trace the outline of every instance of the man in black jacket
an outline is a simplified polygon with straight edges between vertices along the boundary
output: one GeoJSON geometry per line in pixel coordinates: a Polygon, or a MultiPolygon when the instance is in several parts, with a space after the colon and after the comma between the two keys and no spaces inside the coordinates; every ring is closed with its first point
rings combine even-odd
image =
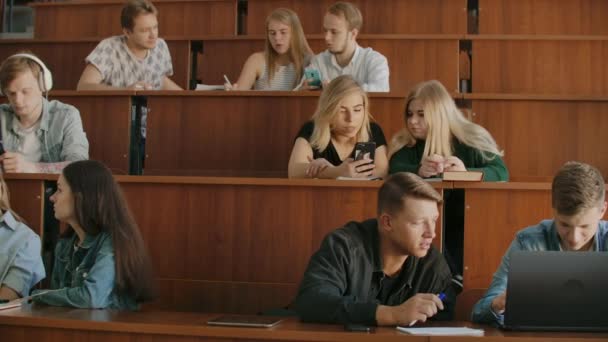
{"type": "Polygon", "coordinates": [[[431,244],[435,236],[436,222],[439,217],[438,204],[442,202],[441,195],[429,184],[416,175],[409,173],[397,173],[388,178],[378,192],[378,218],[360,222],[351,222],[327,235],[316,253],[312,256],[302,281],[295,303],[295,309],[302,320],[314,322],[374,325],[412,325],[432,317],[436,319],[452,319],[457,287],[452,285],[452,275],[444,258],[431,244]]]}

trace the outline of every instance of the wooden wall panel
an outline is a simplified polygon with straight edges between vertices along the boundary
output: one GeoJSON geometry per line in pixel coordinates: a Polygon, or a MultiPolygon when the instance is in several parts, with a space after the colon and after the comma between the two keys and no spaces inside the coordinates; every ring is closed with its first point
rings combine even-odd
{"type": "Polygon", "coordinates": [[[479,34],[540,34],[563,35],[608,35],[608,22],[604,19],[608,9],[608,2],[601,0],[479,0],[479,34]]]}
{"type": "MultiPolygon", "coordinates": [[[[150,96],[147,101],[149,106],[147,147],[144,173],[150,175],[155,174],[168,175],[267,176],[284,177],[287,173],[287,165],[295,137],[301,126],[310,119],[316,108],[318,93],[273,93],[245,92],[225,94],[202,94],[194,96],[150,96]]],[[[387,140],[403,126],[403,114],[404,98],[380,95],[371,97],[371,113],[383,129],[387,140]]]]}
{"type": "MultiPolygon", "coordinates": [[[[80,1],[47,3],[34,5],[35,11],[35,39],[69,39],[92,38],[105,38],[109,36],[121,34],[120,13],[125,1],[117,0],[104,0],[100,1],[80,1]]],[[[210,34],[223,35],[236,35],[236,0],[158,0],[153,2],[157,8],[159,13],[158,19],[161,37],[170,36],[190,36],[210,34]]]]}
{"type": "MultiPolygon", "coordinates": [[[[425,1],[411,0],[354,0],[353,2],[359,7],[363,16],[363,22],[362,33],[381,34],[440,34],[467,33],[467,5],[466,0],[429,0],[425,1]]],[[[265,34],[265,19],[270,12],[276,8],[281,7],[291,8],[298,14],[306,34],[324,33],[323,28],[323,19],[326,9],[335,1],[325,0],[306,1],[296,0],[248,0],[247,34],[265,34]]]]}
{"type": "MultiPolygon", "coordinates": [[[[42,40],[4,40],[0,41],[0,61],[20,51],[29,50],[40,58],[50,70],[53,76],[53,90],[75,90],[81,75],[86,65],[85,59],[93,50],[99,42],[98,40],[81,40],[67,41],[63,40],[43,41],[42,40]]],[[[188,85],[190,65],[190,41],[186,40],[168,40],[167,42],[172,58],[174,73],[170,78],[183,88],[187,89],[188,85]]]]}
{"type": "Polygon", "coordinates": [[[5,179],[10,193],[10,201],[12,209],[21,217],[24,219],[26,224],[39,235],[42,235],[44,188],[43,181],[38,179],[5,179]]]}
{"type": "MultiPolygon", "coordinates": [[[[371,47],[385,56],[389,62],[391,91],[405,94],[409,89],[417,83],[425,80],[436,79],[442,82],[450,92],[458,92],[459,62],[459,45],[457,37],[444,39],[430,36],[379,36],[362,36],[358,41],[362,47],[371,47]]],[[[223,84],[223,74],[227,75],[232,82],[236,82],[247,57],[254,52],[263,50],[264,42],[263,38],[211,40],[204,41],[204,52],[200,59],[198,77],[204,84],[223,84]]],[[[326,49],[326,45],[322,38],[315,36],[308,39],[311,47],[316,54],[326,49]]]]}
{"type": "Polygon", "coordinates": [[[52,94],[51,98],[74,106],[79,110],[83,125],[89,144],[89,157],[103,162],[116,174],[129,174],[129,160],[131,104],[131,95],[127,93],[120,95],[104,92],[61,92],[52,94]]]}
{"type": "Polygon", "coordinates": [[[499,145],[505,152],[505,160],[512,180],[530,180],[536,178],[550,180],[561,165],[570,159],[589,163],[599,168],[606,178],[608,175],[608,154],[604,149],[604,133],[608,128],[608,101],[580,101],[552,100],[477,99],[473,101],[474,121],[489,130],[499,145]]]}
{"type": "Polygon", "coordinates": [[[478,93],[556,94],[571,95],[608,95],[608,68],[603,61],[608,60],[608,40],[593,40],[511,39],[504,39],[481,39],[473,40],[473,92],[478,93]]]}

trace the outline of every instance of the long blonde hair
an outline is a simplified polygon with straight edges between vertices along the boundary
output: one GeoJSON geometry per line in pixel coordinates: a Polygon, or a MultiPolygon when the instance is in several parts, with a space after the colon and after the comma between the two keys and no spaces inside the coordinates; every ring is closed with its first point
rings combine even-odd
{"type": "Polygon", "coordinates": [[[423,156],[429,156],[436,154],[446,157],[452,155],[454,151],[452,141],[454,137],[464,144],[480,151],[483,158],[489,161],[497,155],[502,156],[503,154],[490,134],[485,128],[468,120],[458,108],[450,95],[440,81],[432,80],[417,84],[407,96],[404,113],[405,127],[392,138],[389,150],[389,158],[396,152],[405,146],[410,147],[415,146],[416,140],[407,127],[407,113],[410,103],[414,100],[419,100],[424,111],[424,117],[428,130],[423,156]]]}
{"type": "Polygon", "coordinates": [[[0,209],[3,215],[6,212],[10,212],[17,221],[24,222],[24,220],[20,217],[11,209],[10,200],[10,193],[8,187],[1,174],[0,175],[0,209]]]}
{"type": "Polygon", "coordinates": [[[266,19],[266,40],[264,53],[265,57],[268,74],[268,80],[269,85],[276,71],[276,62],[279,55],[273,48],[268,35],[268,28],[270,21],[277,21],[290,27],[291,35],[289,50],[288,52],[290,60],[294,65],[296,76],[293,86],[296,86],[302,77],[304,69],[309,62],[312,56],[312,51],[305,37],[300,20],[295,12],[286,8],[277,8],[266,19]]]}
{"type": "Polygon", "coordinates": [[[320,96],[317,108],[312,118],[314,122],[314,129],[310,139],[310,143],[313,148],[323,152],[329,144],[331,137],[331,125],[339,111],[340,105],[345,98],[352,94],[359,94],[362,96],[364,108],[364,118],[356,138],[358,142],[365,142],[369,140],[370,136],[370,117],[371,119],[369,100],[367,94],[355,80],[349,75],[342,75],[332,80],[324,89],[320,96]]]}

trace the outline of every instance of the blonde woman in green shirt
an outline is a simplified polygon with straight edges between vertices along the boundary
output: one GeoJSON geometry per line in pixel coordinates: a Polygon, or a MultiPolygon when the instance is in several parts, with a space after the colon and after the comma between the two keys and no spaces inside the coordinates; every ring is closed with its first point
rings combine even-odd
{"type": "Polygon", "coordinates": [[[389,146],[389,174],[403,171],[415,173],[422,177],[435,177],[446,171],[483,171],[485,181],[507,181],[509,177],[508,171],[502,159],[503,153],[498,147],[495,141],[486,129],[468,120],[457,107],[452,98],[440,81],[432,80],[420,83],[413,88],[406,99],[405,116],[405,127],[393,137],[389,146]]]}

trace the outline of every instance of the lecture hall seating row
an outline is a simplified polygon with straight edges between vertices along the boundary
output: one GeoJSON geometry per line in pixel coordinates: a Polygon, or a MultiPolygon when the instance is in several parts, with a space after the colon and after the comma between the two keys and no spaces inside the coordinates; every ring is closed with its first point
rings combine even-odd
{"type": "MultiPolygon", "coordinates": [[[[353,0],[362,11],[364,25],[361,33],[372,34],[464,34],[468,32],[467,21],[478,21],[478,34],[530,34],[553,35],[608,35],[608,24],[603,17],[608,11],[608,2],[601,0],[479,0],[477,13],[467,7],[467,0],[353,0]]],[[[123,0],[81,0],[79,1],[36,3],[32,4],[36,12],[35,29],[35,39],[48,39],[100,38],[120,33],[119,15],[123,0]]],[[[159,19],[164,36],[183,35],[187,36],[212,34],[227,35],[237,35],[238,0],[154,0],[159,10],[159,19]]],[[[247,5],[247,14],[245,22],[241,23],[243,34],[263,34],[266,15],[278,7],[290,7],[298,13],[306,33],[311,34],[323,33],[322,26],[323,12],[334,0],[249,0],[240,2],[247,5]]]]}
{"type": "MultiPolygon", "coordinates": [[[[254,313],[286,306],[293,298],[309,259],[327,233],[349,221],[374,217],[376,213],[376,194],[381,182],[368,182],[325,180],[307,180],[150,176],[116,176],[127,198],[151,255],[160,283],[160,299],[147,307],[168,310],[246,313],[254,313]]],[[[478,183],[444,182],[431,184],[439,191],[452,188],[465,190],[465,221],[464,278],[465,293],[471,291],[477,294],[468,302],[467,310],[489,284],[492,276],[515,233],[524,227],[536,224],[543,219],[552,217],[549,182],[523,183],[478,183]]],[[[32,228],[42,233],[45,182],[55,182],[57,175],[8,174],[7,178],[15,210],[27,220],[32,228]]],[[[443,234],[439,222],[435,244],[440,249],[443,234]]],[[[465,309],[460,317],[465,319],[468,314],[465,309]]]]}
{"type": "Polygon", "coordinates": [[[8,310],[0,313],[0,331],[7,340],[16,342],[79,341],[95,342],[118,341],[156,342],[161,341],[191,342],[214,341],[234,342],[239,341],[248,342],[282,341],[369,342],[380,341],[393,342],[452,342],[473,340],[483,342],[548,342],[552,341],[573,342],[599,342],[608,339],[608,333],[528,332],[511,332],[491,327],[462,322],[436,323],[435,326],[449,326],[458,327],[467,326],[484,330],[484,337],[440,336],[417,336],[400,333],[393,327],[378,327],[373,333],[347,332],[342,325],[317,324],[303,323],[294,318],[288,318],[277,326],[269,329],[234,327],[215,327],[204,324],[218,314],[171,312],[114,312],[106,310],[78,310],[67,308],[39,307],[28,307],[21,310],[8,310]]]}

